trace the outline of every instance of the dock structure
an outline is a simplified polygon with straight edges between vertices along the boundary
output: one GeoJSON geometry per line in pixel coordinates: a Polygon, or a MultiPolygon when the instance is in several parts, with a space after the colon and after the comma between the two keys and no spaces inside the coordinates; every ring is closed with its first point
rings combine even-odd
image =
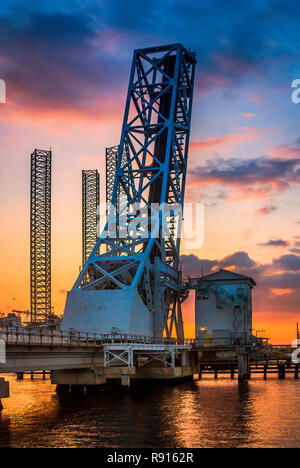
{"type": "Polygon", "coordinates": [[[292,376],[295,380],[299,380],[299,364],[288,361],[280,361],[273,359],[266,359],[250,362],[247,370],[247,374],[244,378],[240,373],[238,363],[237,361],[233,362],[220,361],[216,363],[208,362],[201,362],[199,365],[199,380],[205,375],[214,375],[216,379],[221,375],[228,375],[232,380],[237,376],[240,381],[245,380],[250,380],[254,376],[262,376],[266,381],[269,376],[276,376],[280,380],[284,380],[288,376],[292,376]]]}

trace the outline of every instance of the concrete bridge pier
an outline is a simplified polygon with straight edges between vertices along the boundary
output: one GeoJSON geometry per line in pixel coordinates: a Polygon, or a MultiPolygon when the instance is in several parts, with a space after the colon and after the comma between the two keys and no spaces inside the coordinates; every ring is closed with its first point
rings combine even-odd
{"type": "Polygon", "coordinates": [[[86,393],[90,395],[95,395],[99,394],[101,387],[101,385],[87,385],[85,386],[86,390],[86,393]]]}
{"type": "Polygon", "coordinates": [[[249,380],[250,376],[249,358],[247,350],[245,347],[240,346],[236,349],[238,364],[238,380],[241,381],[249,380]]]}
{"type": "Polygon", "coordinates": [[[77,395],[84,394],[85,392],[85,387],[84,385],[80,385],[76,384],[74,385],[72,384],[70,389],[72,394],[79,394],[77,395]]]}
{"type": "Polygon", "coordinates": [[[98,375],[95,370],[89,369],[73,369],[71,370],[65,370],[53,371],[51,374],[51,383],[57,385],[57,390],[64,392],[74,391],[78,390],[78,387],[87,386],[97,386],[106,383],[106,376],[98,375]]]}
{"type": "Polygon", "coordinates": [[[3,408],[2,401],[3,398],[8,398],[9,396],[9,382],[5,381],[5,379],[4,378],[0,378],[0,412],[3,408]]]}
{"type": "Polygon", "coordinates": [[[70,391],[70,385],[58,384],[56,386],[56,393],[59,395],[68,394],[70,391]]]}
{"type": "Polygon", "coordinates": [[[121,378],[121,386],[125,388],[130,388],[130,375],[122,375],[121,378]]]}

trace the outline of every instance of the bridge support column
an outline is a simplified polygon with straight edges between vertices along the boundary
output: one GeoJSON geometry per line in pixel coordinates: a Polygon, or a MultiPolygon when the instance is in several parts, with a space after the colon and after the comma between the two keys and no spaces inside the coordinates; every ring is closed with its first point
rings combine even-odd
{"type": "Polygon", "coordinates": [[[295,364],[295,369],[294,378],[297,379],[299,378],[299,364],[295,364]]]}
{"type": "Polygon", "coordinates": [[[5,379],[4,378],[0,378],[0,412],[3,408],[2,401],[2,398],[8,398],[9,396],[9,382],[5,381],[5,379]]]}
{"type": "Polygon", "coordinates": [[[58,384],[56,387],[56,393],[59,394],[68,394],[70,391],[70,385],[66,385],[58,384]]]}
{"type": "Polygon", "coordinates": [[[85,386],[83,385],[73,385],[73,384],[69,387],[71,387],[71,393],[76,394],[84,394],[85,390],[85,386]]]}
{"type": "Polygon", "coordinates": [[[278,379],[280,380],[284,380],[286,376],[286,367],[285,363],[278,363],[278,379]]]}
{"type": "MultiPolygon", "coordinates": [[[[182,354],[182,367],[184,367],[188,365],[188,355],[186,351],[183,351],[182,354]]],[[[173,367],[175,367],[174,365],[173,367]]]]}
{"type": "Polygon", "coordinates": [[[238,365],[238,380],[240,381],[244,381],[249,379],[249,360],[247,351],[245,347],[237,347],[236,353],[237,351],[238,365]]]}
{"type": "Polygon", "coordinates": [[[87,394],[94,395],[98,394],[101,388],[101,386],[99,385],[86,385],[86,390],[87,394]]]}
{"type": "Polygon", "coordinates": [[[106,383],[106,376],[102,375],[98,375],[95,371],[93,371],[86,369],[76,370],[54,371],[51,374],[51,383],[61,387],[68,386],[87,386],[92,385],[92,386],[104,384],[106,383]]]}
{"type": "Polygon", "coordinates": [[[122,375],[121,378],[121,385],[124,387],[130,388],[130,375],[122,375]]]}

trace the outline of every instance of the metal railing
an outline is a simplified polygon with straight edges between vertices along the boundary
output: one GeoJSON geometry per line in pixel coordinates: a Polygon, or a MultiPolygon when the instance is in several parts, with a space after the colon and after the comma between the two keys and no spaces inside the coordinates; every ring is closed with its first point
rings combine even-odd
{"type": "Polygon", "coordinates": [[[246,333],[239,333],[235,334],[233,332],[230,336],[205,336],[207,335],[200,336],[193,340],[190,340],[195,347],[206,347],[204,348],[213,347],[229,347],[249,345],[251,341],[246,333]]]}
{"type": "Polygon", "coordinates": [[[114,343],[117,344],[143,344],[180,345],[191,346],[195,348],[202,347],[234,346],[240,344],[245,344],[248,340],[246,336],[234,336],[234,335],[223,337],[208,337],[188,338],[184,340],[184,343],[178,343],[175,338],[168,339],[166,338],[155,338],[143,335],[125,334],[112,333],[110,334],[100,334],[88,332],[84,332],[72,329],[65,331],[56,331],[42,328],[38,329],[16,327],[0,328],[0,339],[4,341],[9,345],[55,346],[76,347],[103,347],[103,345],[114,343]]]}
{"type": "Polygon", "coordinates": [[[78,331],[73,329],[66,331],[53,331],[42,329],[29,329],[17,327],[10,327],[5,329],[0,329],[0,338],[8,344],[19,345],[59,346],[86,347],[101,347],[106,344],[113,343],[127,344],[130,343],[176,345],[177,343],[176,339],[171,338],[171,339],[162,338],[158,339],[142,335],[122,334],[113,333],[111,334],[101,334],[78,331]]]}

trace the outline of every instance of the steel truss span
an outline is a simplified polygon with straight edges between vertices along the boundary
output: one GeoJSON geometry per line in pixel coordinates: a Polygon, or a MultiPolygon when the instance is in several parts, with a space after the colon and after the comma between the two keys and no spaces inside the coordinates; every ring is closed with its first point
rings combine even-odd
{"type": "Polygon", "coordinates": [[[100,178],[98,170],[83,170],[82,173],[82,265],[85,264],[97,241],[97,229],[99,218],[100,188],[100,178]]]}
{"type": "Polygon", "coordinates": [[[130,77],[120,144],[118,150],[115,179],[111,197],[112,205],[108,222],[67,299],[63,326],[81,329],[89,328],[103,332],[139,333],[155,337],[170,336],[176,332],[178,341],[183,342],[183,326],[181,314],[181,303],[185,296],[182,290],[181,276],[179,270],[180,228],[176,210],[183,207],[190,131],[195,68],[195,55],[180,44],[135,50],[130,77]],[[126,194],[126,204],[117,211],[117,220],[111,220],[121,188],[126,194]],[[130,228],[134,225],[139,228],[139,236],[133,235],[130,228]],[[163,225],[164,215],[167,220],[167,230],[163,225]],[[143,225],[149,227],[146,235],[143,230],[143,225]],[[87,274],[89,279],[88,284],[83,280],[87,274]]]}
{"type": "Polygon", "coordinates": [[[36,149],[31,155],[31,195],[30,218],[30,265],[31,287],[31,322],[42,321],[51,314],[51,165],[52,155],[51,151],[41,150],[36,149]]]}

